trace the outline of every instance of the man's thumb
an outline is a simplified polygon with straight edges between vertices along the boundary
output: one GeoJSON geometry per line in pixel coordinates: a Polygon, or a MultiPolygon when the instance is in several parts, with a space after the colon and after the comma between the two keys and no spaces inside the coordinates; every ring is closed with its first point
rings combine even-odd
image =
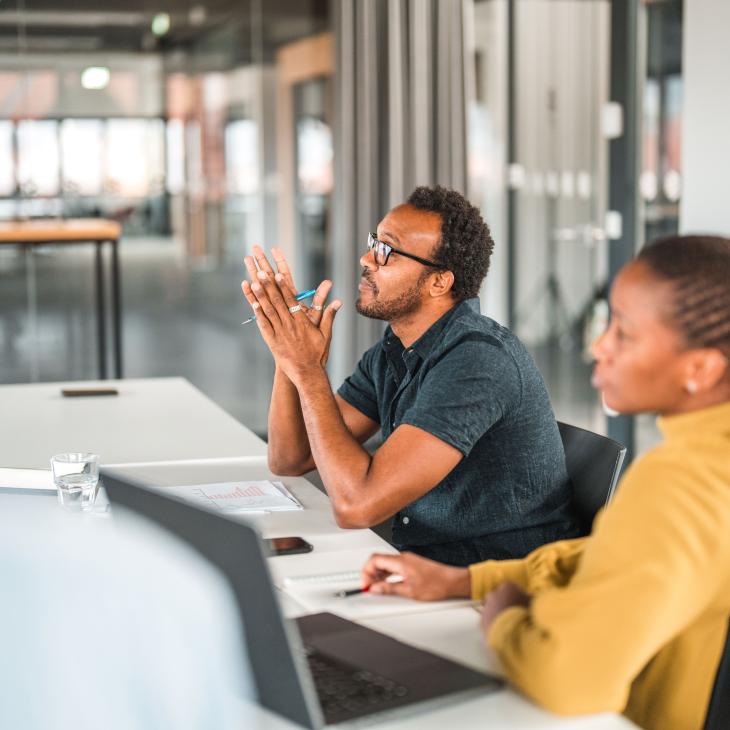
{"type": "Polygon", "coordinates": [[[332,332],[333,322],[337,312],[343,304],[340,300],[335,300],[325,309],[320,327],[325,336],[329,338],[332,332]]]}

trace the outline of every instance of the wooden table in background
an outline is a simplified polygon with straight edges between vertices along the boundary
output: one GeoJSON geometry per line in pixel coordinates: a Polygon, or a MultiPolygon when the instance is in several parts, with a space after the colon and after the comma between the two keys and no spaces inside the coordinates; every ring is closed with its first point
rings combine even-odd
{"type": "Polygon", "coordinates": [[[32,253],[32,246],[90,243],[95,245],[95,288],[99,378],[107,379],[106,305],[103,246],[107,241],[111,246],[111,298],[113,338],[114,377],[122,378],[121,294],[121,279],[118,250],[121,227],[117,221],[90,218],[57,220],[52,219],[17,221],[0,221],[0,245],[19,245],[32,253]]]}

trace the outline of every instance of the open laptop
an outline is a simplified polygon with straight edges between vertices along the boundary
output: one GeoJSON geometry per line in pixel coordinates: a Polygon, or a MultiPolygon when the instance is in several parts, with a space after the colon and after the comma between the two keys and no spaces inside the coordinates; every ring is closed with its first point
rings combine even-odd
{"type": "Polygon", "coordinates": [[[330,613],[317,613],[291,621],[282,615],[267,565],[264,546],[256,530],[248,524],[192,505],[110,470],[101,469],[101,477],[111,504],[121,504],[159,524],[190,544],[223,573],[233,589],[244,628],[245,652],[249,658],[260,704],[304,727],[313,728],[379,716],[424,702],[436,701],[441,705],[449,699],[463,699],[465,693],[484,694],[502,688],[502,681],[411,646],[330,613]]]}

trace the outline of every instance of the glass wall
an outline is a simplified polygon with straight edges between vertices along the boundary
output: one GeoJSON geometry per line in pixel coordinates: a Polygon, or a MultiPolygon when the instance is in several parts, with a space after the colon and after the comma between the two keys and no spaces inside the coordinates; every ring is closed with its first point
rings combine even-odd
{"type": "MultiPolygon", "coordinates": [[[[314,285],[328,273],[330,199],[333,181],[332,82],[333,67],[330,7],[324,0],[300,4],[279,0],[242,4],[219,0],[199,4],[170,0],[160,3],[134,0],[123,17],[102,2],[42,0],[31,7],[19,1],[0,8],[0,122],[0,217],[4,219],[105,217],[122,222],[123,351],[126,377],[185,376],[254,430],[264,434],[273,364],[255,328],[239,325],[249,314],[240,291],[244,257],[256,243],[285,249],[303,286],[314,285]]],[[[27,249],[8,245],[0,247],[0,322],[3,352],[0,383],[96,378],[93,251],[84,245],[27,249]]]]}
{"type": "Polygon", "coordinates": [[[472,197],[480,202],[495,237],[495,260],[486,285],[485,301],[487,313],[511,326],[532,351],[547,382],[559,419],[604,432],[605,421],[589,383],[589,346],[598,325],[595,306],[605,296],[608,242],[605,228],[608,182],[608,141],[601,127],[601,110],[608,99],[610,6],[605,0],[522,0],[512,3],[512,22],[507,0],[480,0],[474,4],[475,100],[470,118],[471,147],[469,165],[472,197]]]}
{"type": "MultiPolygon", "coordinates": [[[[125,377],[185,376],[258,433],[264,433],[274,364],[255,327],[240,325],[250,314],[240,292],[244,258],[256,243],[285,250],[301,289],[314,287],[339,266],[339,296],[349,296],[359,254],[353,242],[414,184],[442,182],[462,187],[482,209],[497,244],[482,296],[483,312],[512,327],[529,346],[545,376],[559,419],[605,432],[605,421],[589,383],[589,344],[605,324],[609,234],[607,230],[610,2],[605,0],[477,0],[459,5],[464,27],[450,28],[444,4],[425,5],[266,1],[248,3],[133,0],[125,19],[92,0],[38,0],[30,10],[18,0],[0,5],[0,125],[0,218],[103,217],[121,221],[125,377]],[[346,48],[335,40],[353,28],[346,48]],[[49,22],[65,12],[64,23],[49,22]]],[[[3,245],[0,249],[0,383],[95,378],[93,251],[82,246],[23,248],[3,245]]],[[[681,185],[681,2],[671,0],[646,4],[641,93],[642,231],[647,239],[675,230],[681,185]]],[[[351,331],[336,335],[355,340],[361,353],[374,331],[348,320],[351,331]]]]}

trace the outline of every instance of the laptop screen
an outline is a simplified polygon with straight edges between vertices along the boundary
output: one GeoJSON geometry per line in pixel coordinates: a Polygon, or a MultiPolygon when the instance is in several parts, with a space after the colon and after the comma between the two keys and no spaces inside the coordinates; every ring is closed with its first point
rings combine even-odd
{"type": "Polygon", "coordinates": [[[252,526],[165,495],[162,490],[150,488],[120,473],[107,469],[100,469],[101,479],[111,502],[125,506],[173,533],[195,548],[226,577],[232,588],[240,611],[245,645],[242,649],[248,656],[261,705],[305,727],[318,727],[322,725],[321,713],[306,665],[299,634],[295,626],[282,615],[268,569],[260,536],[252,526]]]}

